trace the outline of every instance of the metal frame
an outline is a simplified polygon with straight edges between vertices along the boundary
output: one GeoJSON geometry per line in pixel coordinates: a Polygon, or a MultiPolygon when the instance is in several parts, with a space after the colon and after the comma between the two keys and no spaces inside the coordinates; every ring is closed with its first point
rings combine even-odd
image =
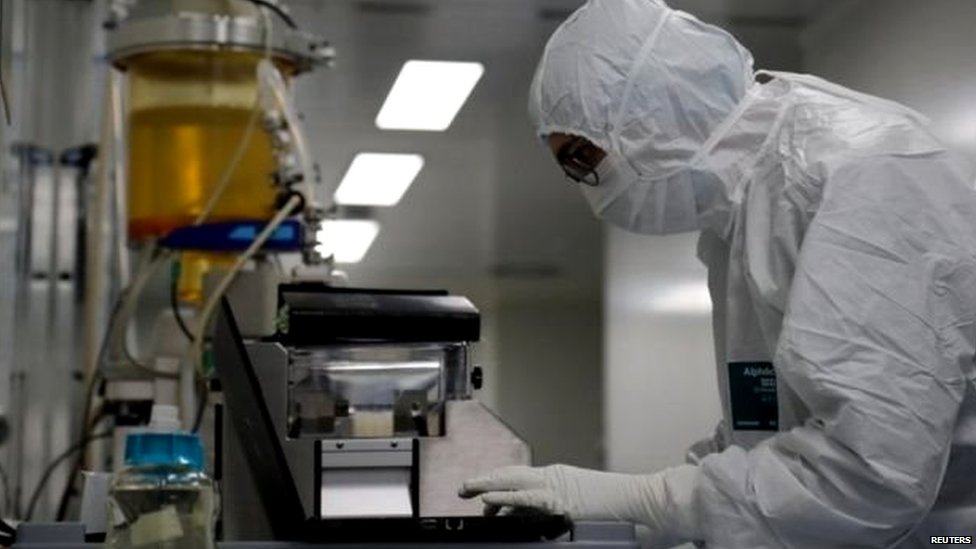
{"type": "MultiPolygon", "coordinates": [[[[116,67],[124,70],[130,58],[139,54],[158,51],[195,49],[202,50],[230,50],[264,52],[264,32],[257,19],[249,17],[195,13],[179,13],[165,16],[128,20],[122,23],[110,34],[108,47],[110,59],[116,67]]],[[[327,41],[304,32],[278,27],[272,33],[271,52],[276,57],[282,57],[293,63],[298,73],[305,72],[321,64],[330,62],[334,56],[334,51],[327,41]]]]}
{"type": "MultiPolygon", "coordinates": [[[[441,549],[639,549],[634,526],[624,522],[579,522],[574,524],[571,537],[550,542],[521,543],[447,544],[437,545],[441,549]]],[[[84,528],[82,524],[62,523],[56,525],[46,524],[21,524],[18,530],[21,541],[14,545],[14,549],[46,548],[69,549],[97,549],[101,544],[86,544],[80,541],[84,536],[84,528]]],[[[402,549],[426,547],[421,544],[307,544],[293,542],[220,542],[216,544],[217,549],[402,549]]]]}
{"type": "Polygon", "coordinates": [[[317,459],[316,468],[315,516],[323,518],[328,516],[324,503],[330,480],[334,482],[343,478],[355,471],[357,482],[366,485],[383,485],[390,486],[390,471],[398,471],[397,477],[401,477],[402,485],[409,494],[410,516],[419,517],[420,489],[419,477],[420,461],[418,440],[409,438],[319,440],[315,449],[317,459]]]}

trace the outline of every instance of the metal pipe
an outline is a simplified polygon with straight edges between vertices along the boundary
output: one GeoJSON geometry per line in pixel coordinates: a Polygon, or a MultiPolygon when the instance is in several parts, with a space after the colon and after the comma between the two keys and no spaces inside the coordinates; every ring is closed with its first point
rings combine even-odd
{"type": "Polygon", "coordinates": [[[98,162],[93,202],[88,210],[90,215],[87,228],[86,277],[84,337],[83,351],[84,379],[86,388],[93,383],[99,366],[98,362],[105,272],[102,268],[104,249],[102,235],[110,183],[109,155],[117,153],[112,148],[113,142],[113,98],[114,88],[111,84],[112,70],[109,68],[104,97],[99,149],[102,153],[98,162]]]}
{"type": "Polygon", "coordinates": [[[120,289],[128,286],[130,278],[130,257],[127,245],[126,230],[127,209],[126,204],[126,157],[120,152],[125,150],[124,143],[124,113],[123,96],[121,88],[122,80],[120,75],[115,71],[109,68],[109,85],[111,89],[111,97],[113,140],[114,195],[113,227],[114,231],[115,253],[117,264],[118,274],[117,283],[120,289]]]}
{"type": "MultiPolygon", "coordinates": [[[[83,303],[86,275],[85,270],[87,266],[85,256],[86,246],[88,194],[91,177],[91,165],[98,155],[97,144],[86,144],[63,151],[61,155],[61,162],[63,166],[70,166],[77,170],[72,184],[74,189],[75,195],[74,205],[75,213],[73,228],[74,255],[72,259],[71,272],[73,276],[73,295],[77,303],[83,303]]],[[[74,307],[76,314],[78,309],[74,307]]]]}
{"type": "Polygon", "coordinates": [[[57,312],[57,298],[58,282],[60,275],[59,263],[60,247],[60,237],[59,232],[60,226],[62,183],[61,179],[63,174],[61,163],[56,155],[52,160],[51,181],[51,214],[49,244],[48,270],[47,279],[48,307],[47,328],[51,334],[55,328],[54,322],[57,312]]]}
{"type": "Polygon", "coordinates": [[[34,147],[26,144],[15,144],[13,148],[18,157],[19,165],[18,176],[18,225],[16,243],[17,285],[17,293],[20,294],[30,277],[31,265],[31,255],[33,235],[33,215],[34,193],[33,178],[34,166],[33,153],[34,147]]]}
{"type": "MultiPolygon", "coordinates": [[[[14,304],[16,319],[24,319],[29,311],[29,284],[31,272],[33,221],[34,187],[33,182],[35,146],[23,144],[18,144],[13,147],[19,159],[18,198],[18,224],[17,237],[15,295],[14,304]]],[[[12,476],[14,480],[13,495],[13,513],[19,517],[24,480],[24,454],[26,423],[26,376],[22,362],[24,352],[23,347],[24,334],[21,322],[16,322],[14,329],[14,348],[11,381],[11,394],[15,400],[11,407],[13,431],[11,454],[13,458],[12,476]]]]}

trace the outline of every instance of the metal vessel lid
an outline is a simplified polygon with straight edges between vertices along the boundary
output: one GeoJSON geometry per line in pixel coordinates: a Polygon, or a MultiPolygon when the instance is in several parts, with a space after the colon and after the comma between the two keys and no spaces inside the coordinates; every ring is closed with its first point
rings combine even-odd
{"type": "MultiPolygon", "coordinates": [[[[161,51],[204,50],[219,50],[265,52],[265,34],[261,23],[256,17],[188,12],[180,12],[157,16],[131,18],[121,22],[110,32],[108,43],[109,58],[116,67],[125,69],[130,59],[139,54],[161,51]]],[[[334,50],[326,40],[298,30],[284,27],[277,23],[273,23],[270,48],[272,57],[283,59],[295,66],[297,72],[305,72],[318,65],[330,63],[334,57],[334,50]]]]}

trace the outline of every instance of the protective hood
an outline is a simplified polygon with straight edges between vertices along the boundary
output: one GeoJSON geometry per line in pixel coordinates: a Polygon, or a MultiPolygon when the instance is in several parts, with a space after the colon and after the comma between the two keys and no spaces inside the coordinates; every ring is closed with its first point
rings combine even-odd
{"type": "Polygon", "coordinates": [[[704,161],[706,144],[715,142],[714,133],[735,110],[753,81],[752,55],[728,33],[655,0],[590,0],[559,27],[550,39],[536,73],[530,93],[529,111],[540,137],[556,132],[584,136],[609,154],[600,167],[601,185],[583,190],[598,216],[627,230],[644,233],[669,233],[702,228],[710,204],[720,203],[713,194],[728,192],[720,177],[704,161]]]}

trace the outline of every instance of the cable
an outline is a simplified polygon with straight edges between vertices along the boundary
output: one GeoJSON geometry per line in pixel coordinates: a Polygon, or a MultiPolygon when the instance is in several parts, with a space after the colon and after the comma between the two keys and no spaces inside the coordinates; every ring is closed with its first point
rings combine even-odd
{"type": "MultiPolygon", "coordinates": [[[[98,385],[103,381],[101,367],[105,360],[118,316],[123,305],[123,296],[119,295],[116,299],[109,317],[107,329],[102,339],[96,359],[96,368],[86,388],[80,419],[81,424],[79,431],[83,436],[89,433],[97,424],[102,414],[91,415],[91,410],[93,406],[98,385]]],[[[67,504],[73,484],[73,479],[70,475],[60,499],[57,515],[57,521],[63,520],[66,512],[67,504]]],[[[85,456],[81,453],[73,469],[80,470],[84,465],[85,456]]]]}
{"type": "Polygon", "coordinates": [[[190,358],[199,378],[204,381],[199,406],[196,412],[192,432],[198,432],[203,420],[209,392],[205,382],[207,377],[202,365],[201,360],[205,330],[221,298],[236,276],[250,258],[258,252],[263,245],[298,205],[302,201],[299,197],[293,196],[267,225],[250,246],[239,258],[213,291],[210,299],[201,312],[197,331],[189,348],[190,358]]]}
{"type": "MultiPolygon", "coordinates": [[[[139,271],[131,284],[128,292],[123,292],[117,297],[109,314],[108,324],[99,346],[95,362],[95,370],[85,390],[85,396],[81,412],[79,433],[84,437],[91,432],[101,417],[101,413],[92,416],[91,412],[99,384],[103,381],[102,368],[108,357],[109,349],[115,339],[123,310],[126,306],[127,299],[132,295],[131,291],[136,289],[138,282],[142,277],[142,270],[151,268],[152,262],[147,259],[152,257],[152,253],[148,253],[140,265],[139,271]]],[[[69,477],[68,481],[60,499],[57,518],[63,520],[74,479],[69,477]]],[[[84,465],[84,455],[82,454],[77,461],[75,469],[81,469],[84,465]]]]}
{"type": "Polygon", "coordinates": [[[112,437],[112,432],[107,432],[86,436],[71,446],[52,461],[44,471],[30,499],[25,516],[25,521],[29,522],[32,518],[36,506],[40,499],[43,489],[58,466],[76,452],[84,449],[87,445],[96,440],[112,437]]]}
{"type": "MultiPolygon", "coordinates": [[[[60,522],[64,521],[66,516],[71,497],[74,493],[74,485],[78,475],[84,468],[85,457],[84,453],[80,453],[73,464],[60,497],[56,515],[56,521],[60,522]]],[[[98,413],[92,416],[91,421],[86,423],[83,433],[90,434],[98,425],[101,420],[107,415],[104,409],[100,409],[98,413]]]]}
{"type": "Polygon", "coordinates": [[[201,390],[200,401],[195,416],[191,432],[195,434],[198,433],[203,421],[204,416],[209,397],[209,387],[205,380],[201,385],[201,390]]]}
{"type": "Polygon", "coordinates": [[[247,0],[247,1],[260,7],[264,7],[272,11],[292,29],[297,30],[298,28],[293,18],[280,6],[268,0],[247,0]]]}
{"type": "MultiPolygon", "coordinates": [[[[93,429],[100,416],[91,417],[91,410],[93,406],[97,389],[103,378],[101,370],[108,358],[110,349],[117,340],[120,325],[122,326],[123,336],[128,323],[128,311],[131,307],[130,303],[138,299],[145,284],[155,270],[161,258],[166,256],[165,251],[158,255],[154,244],[150,244],[128,289],[115,299],[95,360],[95,370],[85,390],[85,397],[81,411],[79,434],[86,435],[93,429]]],[[[63,518],[72,485],[72,478],[67,485],[62,495],[58,511],[59,519],[63,518]]],[[[84,456],[79,457],[77,468],[83,467],[84,456]]],[[[133,366],[146,368],[145,366],[134,361],[133,366]]],[[[158,375],[164,374],[150,369],[150,373],[158,375]]],[[[123,344],[124,351],[129,355],[128,350],[123,344]]]]}
{"type": "Polygon", "coordinates": [[[0,546],[5,547],[12,547],[16,541],[16,529],[1,519],[0,520],[0,546]]]}
{"type": "Polygon", "coordinates": [[[111,338],[109,344],[110,348],[118,346],[128,364],[155,377],[166,378],[176,378],[176,374],[158,371],[137,359],[129,348],[126,339],[126,334],[130,320],[135,314],[141,294],[158,268],[166,263],[171,255],[170,250],[159,250],[154,243],[150,243],[129,287],[121,296],[122,304],[115,323],[110,322],[108,330],[111,338]]]}
{"type": "Polygon", "coordinates": [[[292,214],[292,210],[301,203],[301,198],[297,196],[292,196],[273,218],[268,223],[246,251],[240,255],[235,263],[212,292],[200,315],[193,343],[189,348],[190,358],[195,366],[198,374],[202,378],[207,378],[200,362],[202,354],[205,332],[210,320],[218,305],[221,298],[235,278],[237,274],[244,266],[260,249],[282,223],[292,214]]]}
{"type": "Polygon", "coordinates": [[[110,347],[117,344],[118,332],[121,327],[123,337],[128,328],[128,323],[135,310],[138,301],[144,288],[160,263],[160,258],[168,252],[158,249],[155,241],[151,241],[146,246],[140,258],[133,277],[128,287],[121,292],[118,298],[121,304],[117,312],[113,311],[116,317],[110,319],[108,328],[111,339],[108,343],[110,347]]]}
{"type": "MultiPolygon", "coordinates": [[[[263,245],[298,205],[302,201],[299,197],[293,196],[267,225],[255,239],[247,250],[243,253],[213,291],[210,298],[202,310],[193,343],[188,348],[189,357],[184,356],[184,360],[189,359],[200,379],[205,381],[207,377],[201,361],[205,331],[220,299],[248,260],[258,252],[263,245]]],[[[207,388],[204,387],[200,403],[195,415],[193,433],[198,431],[203,419],[208,395],[207,388]]]]}
{"type": "Polygon", "coordinates": [[[186,324],[181,313],[178,300],[179,272],[180,263],[174,260],[171,276],[172,279],[169,290],[169,300],[171,309],[176,322],[180,330],[187,338],[191,344],[194,342],[194,337],[191,331],[186,324]]]}
{"type": "Polygon", "coordinates": [[[9,488],[10,487],[9,478],[4,467],[0,463],[0,483],[2,483],[3,497],[2,508],[0,508],[0,517],[4,516],[11,505],[10,491],[9,488]]]}
{"type": "MultiPolygon", "coordinates": [[[[56,521],[60,522],[64,521],[66,516],[71,497],[74,493],[74,484],[78,475],[84,468],[85,457],[84,453],[80,453],[77,457],[71,469],[64,488],[60,497],[56,515],[56,521]]],[[[104,409],[100,409],[98,413],[92,416],[91,420],[86,426],[83,432],[87,434],[92,433],[101,421],[108,415],[104,409]]]]}
{"type": "Polygon", "coordinates": [[[269,61],[264,60],[259,63],[258,70],[260,87],[271,94],[271,99],[283,115],[295,147],[295,151],[301,170],[307,201],[312,204],[316,203],[314,184],[316,177],[308,146],[302,126],[300,117],[289,99],[288,87],[280,71],[269,61]]]}
{"type": "Polygon", "coordinates": [[[7,91],[6,78],[0,78],[0,101],[1,99],[3,108],[5,121],[9,126],[12,122],[10,101],[10,97],[7,91]]]}
{"type": "Polygon", "coordinates": [[[159,378],[175,379],[179,377],[176,373],[158,371],[152,367],[142,362],[133,355],[127,345],[123,345],[122,350],[127,363],[129,365],[154,377],[159,378]]]}

